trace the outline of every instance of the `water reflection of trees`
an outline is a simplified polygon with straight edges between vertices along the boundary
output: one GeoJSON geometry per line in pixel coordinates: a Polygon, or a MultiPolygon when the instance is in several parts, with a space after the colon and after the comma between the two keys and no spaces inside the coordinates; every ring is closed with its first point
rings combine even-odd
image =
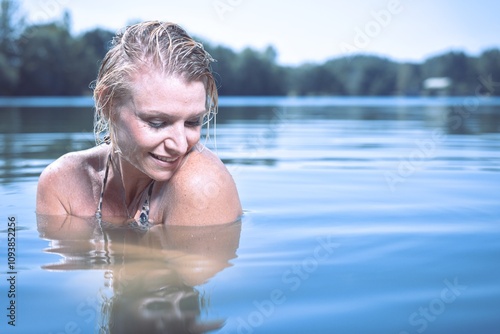
{"type": "Polygon", "coordinates": [[[0,167],[0,183],[10,183],[19,178],[30,177],[38,177],[45,166],[67,152],[84,149],[95,145],[92,132],[92,110],[83,108],[23,108],[9,107],[0,109],[0,149],[0,157],[4,162],[0,167]]]}
{"type": "Polygon", "coordinates": [[[79,132],[93,132],[93,110],[91,107],[87,108],[71,107],[66,107],[7,107],[0,107],[0,116],[2,120],[0,124],[0,133],[56,133],[79,132]]]}
{"type": "Polygon", "coordinates": [[[83,219],[75,217],[54,217],[38,216],[38,229],[41,237],[50,240],[50,247],[45,251],[61,255],[63,259],[59,263],[43,265],[45,270],[104,270],[112,295],[109,299],[102,297],[101,332],[112,333],[202,333],[222,327],[223,321],[200,321],[201,312],[207,307],[207,298],[195,287],[203,284],[222,270],[231,265],[229,261],[236,257],[241,227],[240,223],[207,227],[154,226],[147,230],[131,227],[127,225],[103,225],[92,219],[83,219]]]}
{"type": "MultiPolygon", "coordinates": [[[[477,105],[469,106],[463,105],[468,98],[464,98],[459,105],[451,101],[447,104],[427,105],[414,104],[410,102],[406,104],[394,104],[394,100],[378,101],[372,101],[374,105],[345,105],[339,100],[337,105],[333,102],[328,106],[272,107],[221,107],[217,118],[218,124],[234,124],[235,120],[247,124],[257,124],[273,130],[285,127],[286,123],[316,120],[349,120],[372,121],[427,121],[432,120],[427,126],[434,128],[441,127],[449,134],[500,133],[500,105],[477,105]]],[[[239,131],[252,132],[253,128],[239,127],[239,131]]],[[[248,132],[245,136],[252,136],[248,132]]]]}
{"type": "Polygon", "coordinates": [[[491,106],[483,106],[482,108],[472,109],[468,109],[463,106],[457,106],[453,107],[448,107],[444,116],[444,126],[447,133],[460,135],[469,134],[494,133],[500,132],[500,110],[491,106]]]}

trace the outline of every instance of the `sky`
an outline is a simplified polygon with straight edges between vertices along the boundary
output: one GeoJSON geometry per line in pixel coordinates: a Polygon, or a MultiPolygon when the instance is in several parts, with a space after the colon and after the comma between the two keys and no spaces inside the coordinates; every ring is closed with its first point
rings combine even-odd
{"type": "Polygon", "coordinates": [[[343,0],[175,0],[142,0],[138,1],[94,0],[23,0],[20,7],[27,15],[28,23],[38,23],[61,18],[64,9],[71,13],[73,33],[78,34],[97,27],[117,31],[131,22],[146,20],[158,20],[178,23],[191,34],[213,43],[230,47],[237,51],[249,47],[261,50],[270,45],[274,46],[278,54],[278,62],[285,65],[296,65],[308,62],[320,63],[328,59],[360,53],[380,55],[399,61],[420,62],[432,56],[452,50],[465,52],[470,55],[477,55],[489,48],[500,48],[500,1],[494,0],[343,0]]]}

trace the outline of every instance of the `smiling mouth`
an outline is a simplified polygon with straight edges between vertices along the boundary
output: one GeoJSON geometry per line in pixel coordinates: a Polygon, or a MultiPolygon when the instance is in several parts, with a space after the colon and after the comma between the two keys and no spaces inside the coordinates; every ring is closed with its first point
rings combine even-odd
{"type": "Polygon", "coordinates": [[[150,153],[150,155],[154,158],[163,162],[167,162],[170,163],[175,162],[178,158],[179,157],[173,158],[169,158],[161,156],[155,155],[157,154],[150,153]]]}

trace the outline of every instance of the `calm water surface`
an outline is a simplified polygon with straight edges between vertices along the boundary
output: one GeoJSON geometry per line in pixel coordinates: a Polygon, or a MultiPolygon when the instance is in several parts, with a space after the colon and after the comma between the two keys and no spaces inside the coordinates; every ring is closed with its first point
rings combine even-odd
{"type": "Polygon", "coordinates": [[[0,333],[151,333],[155,332],[280,333],[500,333],[500,100],[473,97],[449,99],[227,99],[219,111],[216,150],[235,178],[245,211],[241,222],[209,228],[157,227],[146,231],[126,226],[100,225],[93,220],[40,218],[34,214],[37,179],[43,168],[63,153],[93,146],[92,113],[87,100],[46,101],[38,108],[36,101],[0,100],[0,195],[1,199],[0,270],[0,333]],[[12,215],[17,221],[15,270],[16,298],[8,298],[7,223],[12,215]],[[8,326],[9,301],[16,302],[16,327],[8,326]]]}

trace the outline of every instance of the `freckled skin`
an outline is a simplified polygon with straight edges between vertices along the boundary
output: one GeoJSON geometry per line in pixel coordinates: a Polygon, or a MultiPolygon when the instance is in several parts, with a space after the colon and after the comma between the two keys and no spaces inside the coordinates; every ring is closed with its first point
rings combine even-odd
{"type": "Polygon", "coordinates": [[[131,98],[112,110],[111,122],[114,147],[120,150],[116,154],[110,145],[101,145],[88,150],[69,153],[60,158],[46,168],[40,177],[37,195],[37,214],[93,216],[97,208],[107,160],[110,153],[112,158],[103,200],[103,216],[137,216],[145,198],[146,188],[155,180],[150,206],[150,218],[151,222],[178,225],[209,225],[227,223],[238,219],[242,211],[236,187],[230,174],[220,160],[209,150],[199,143],[202,117],[205,112],[206,91],[202,81],[187,82],[177,76],[166,76],[159,72],[146,71],[133,76],[131,86],[131,98]]]}
{"type": "Polygon", "coordinates": [[[169,181],[176,169],[158,165],[158,160],[151,157],[151,153],[166,158],[183,158],[198,143],[200,138],[201,124],[200,120],[205,112],[205,89],[203,83],[199,81],[187,83],[178,77],[169,77],[167,81],[161,74],[147,72],[133,78],[131,99],[118,109],[113,118],[113,123],[117,129],[116,134],[116,143],[122,153],[121,157],[124,164],[123,168],[130,168],[126,172],[139,178],[146,177],[160,181],[169,181]]]}

